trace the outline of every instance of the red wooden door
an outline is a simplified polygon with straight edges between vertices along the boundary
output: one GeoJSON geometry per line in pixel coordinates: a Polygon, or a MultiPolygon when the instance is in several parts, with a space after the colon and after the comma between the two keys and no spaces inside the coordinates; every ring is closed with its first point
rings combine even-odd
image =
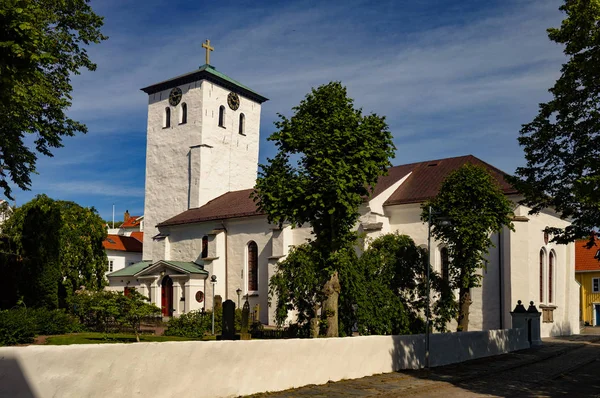
{"type": "Polygon", "coordinates": [[[171,311],[173,307],[173,281],[168,275],[163,278],[161,285],[162,285],[161,294],[161,299],[162,315],[166,317],[171,316],[171,311]]]}

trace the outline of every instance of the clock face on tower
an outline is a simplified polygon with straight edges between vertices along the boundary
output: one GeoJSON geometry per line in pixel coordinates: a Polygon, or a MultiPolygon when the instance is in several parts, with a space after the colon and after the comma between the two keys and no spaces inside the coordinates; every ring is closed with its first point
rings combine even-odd
{"type": "Polygon", "coordinates": [[[177,87],[172,89],[169,95],[169,104],[172,106],[177,106],[181,100],[182,96],[182,90],[177,87]]]}
{"type": "Polygon", "coordinates": [[[227,100],[229,107],[233,110],[237,110],[239,107],[240,103],[239,96],[235,93],[232,92],[228,94],[228,96],[227,100]]]}

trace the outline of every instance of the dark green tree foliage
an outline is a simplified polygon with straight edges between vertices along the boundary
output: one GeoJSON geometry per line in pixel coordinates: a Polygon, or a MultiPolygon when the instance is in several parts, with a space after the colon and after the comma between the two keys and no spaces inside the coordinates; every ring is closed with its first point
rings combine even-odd
{"type": "Polygon", "coordinates": [[[490,234],[500,231],[505,226],[513,228],[511,218],[513,205],[506,197],[493,177],[481,166],[466,164],[447,176],[442,184],[438,196],[423,204],[422,220],[427,222],[429,215],[429,206],[433,207],[432,220],[432,236],[447,246],[451,260],[449,270],[449,283],[451,288],[459,290],[458,331],[468,331],[469,309],[471,302],[470,289],[480,286],[481,275],[476,272],[486,266],[489,248],[493,246],[490,234]],[[450,226],[441,221],[439,214],[450,219],[450,226]]]}
{"type": "MultiPolygon", "coordinates": [[[[426,310],[426,279],[427,251],[418,247],[409,236],[395,233],[384,235],[372,241],[355,266],[346,268],[340,275],[343,287],[340,299],[340,313],[345,333],[349,335],[352,325],[356,325],[360,334],[404,334],[421,333],[425,331],[424,315],[426,310]]],[[[432,324],[440,331],[446,331],[446,325],[455,313],[456,304],[453,299],[436,300],[432,308],[432,324]]],[[[434,297],[439,297],[450,290],[447,283],[431,268],[431,292],[434,297]]]]}
{"type": "Polygon", "coordinates": [[[531,207],[534,214],[547,207],[555,209],[561,216],[572,220],[572,225],[563,230],[551,229],[554,234],[553,240],[562,243],[589,236],[590,232],[600,224],[600,33],[600,0],[567,0],[559,9],[568,15],[559,28],[549,28],[548,33],[550,40],[564,45],[564,52],[568,60],[562,67],[560,77],[549,91],[553,97],[549,102],[540,104],[538,114],[533,121],[523,126],[520,132],[519,142],[524,148],[527,165],[516,170],[517,177],[512,182],[526,197],[523,203],[531,207]]]}
{"type": "MultiPolygon", "coordinates": [[[[353,249],[344,251],[343,265],[339,273],[341,288],[339,300],[339,313],[340,333],[344,335],[352,335],[354,325],[361,335],[381,334],[379,335],[423,333],[425,326],[422,316],[426,308],[425,293],[426,251],[416,246],[409,236],[396,234],[387,234],[374,240],[359,259],[353,249]]],[[[277,323],[281,325],[287,319],[288,311],[297,310],[297,323],[302,331],[301,335],[314,335],[319,329],[319,320],[316,315],[316,310],[323,299],[318,272],[321,266],[318,261],[319,253],[314,250],[311,244],[304,244],[294,248],[282,263],[270,282],[271,294],[277,297],[276,306],[277,323]]],[[[447,322],[455,315],[456,304],[450,295],[450,300],[439,300],[433,305],[432,320],[435,327],[441,331],[445,331],[447,322]]],[[[431,269],[432,291],[438,297],[444,292],[450,291],[446,282],[431,269]]]]}
{"type": "Polygon", "coordinates": [[[311,242],[294,247],[285,259],[278,264],[277,270],[270,280],[270,295],[276,298],[276,320],[279,325],[283,324],[287,318],[288,312],[295,309],[297,313],[297,323],[303,327],[309,329],[313,337],[319,334],[319,326],[318,311],[324,298],[322,291],[323,281],[323,271],[324,266],[322,258],[311,242]]]}
{"type": "Polygon", "coordinates": [[[353,229],[358,218],[358,208],[364,197],[369,195],[378,178],[386,172],[395,149],[385,119],[374,114],[364,116],[361,110],[353,108],[353,100],[348,98],[346,90],[339,82],[333,82],[312,90],[298,106],[293,108],[295,114],[289,119],[279,114],[280,120],[275,123],[278,130],[270,136],[269,140],[275,142],[278,152],[274,159],[268,159],[268,165],[261,165],[254,195],[258,208],[266,213],[270,222],[281,225],[288,222],[293,226],[310,225],[315,236],[313,247],[320,255],[318,278],[324,296],[322,312],[327,319],[327,336],[337,336],[338,318],[338,298],[340,289],[338,272],[343,265],[339,260],[345,255],[338,253],[349,249],[357,238],[353,229]]]}
{"type": "MultiPolygon", "coordinates": [[[[20,244],[20,253],[22,257],[21,270],[19,280],[19,284],[25,303],[29,306],[37,306],[52,309],[59,308],[59,283],[61,274],[59,261],[60,239],[59,229],[61,224],[60,212],[51,199],[42,196],[35,206],[30,207],[23,216],[20,244]]],[[[9,222],[5,229],[9,235],[14,231],[9,222]]],[[[17,209],[13,217],[20,217],[17,209]]]]}
{"type": "Polygon", "coordinates": [[[44,195],[39,195],[31,201],[16,210],[3,226],[3,232],[7,237],[3,244],[4,259],[9,264],[3,264],[2,271],[17,281],[19,288],[17,294],[21,296],[28,307],[35,306],[53,308],[65,306],[70,295],[81,286],[94,290],[102,287],[104,283],[104,274],[107,268],[106,257],[102,244],[106,236],[106,230],[102,220],[93,208],[84,208],[72,202],[55,201],[44,195]]]}
{"type": "Polygon", "coordinates": [[[36,171],[37,152],[52,157],[51,148],[61,147],[62,136],[72,136],[76,133],[88,131],[84,125],[67,117],[64,112],[71,104],[71,76],[83,68],[94,71],[96,67],[89,59],[86,50],[87,44],[98,43],[107,38],[100,33],[103,22],[102,18],[96,15],[88,4],[90,0],[3,0],[0,4],[0,114],[3,118],[0,128],[0,186],[7,197],[12,199],[9,179],[21,189],[28,189],[31,183],[30,174],[36,171]],[[25,137],[30,134],[34,135],[35,151],[25,143],[25,137]]]}

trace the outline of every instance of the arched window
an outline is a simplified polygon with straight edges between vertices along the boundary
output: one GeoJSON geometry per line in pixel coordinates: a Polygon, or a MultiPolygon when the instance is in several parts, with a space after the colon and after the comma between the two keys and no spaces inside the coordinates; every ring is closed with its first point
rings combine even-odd
{"type": "Polygon", "coordinates": [[[165,111],[164,126],[162,127],[166,128],[170,127],[171,121],[171,115],[170,108],[168,107],[164,109],[166,110],[165,111]]]}
{"type": "Polygon", "coordinates": [[[545,253],[543,249],[541,249],[539,255],[539,291],[540,303],[544,303],[544,271],[545,253]]]}
{"type": "Polygon", "coordinates": [[[181,109],[180,124],[184,124],[187,123],[187,105],[186,103],[182,103],[181,105],[181,109]]]}
{"type": "Polygon", "coordinates": [[[248,275],[248,291],[258,291],[258,249],[257,245],[254,241],[250,241],[247,246],[247,253],[248,275]]]}
{"type": "Polygon", "coordinates": [[[549,254],[548,271],[548,302],[551,303],[553,302],[553,277],[555,261],[555,254],[552,250],[549,254]]]}
{"type": "Polygon", "coordinates": [[[245,116],[242,112],[240,115],[239,122],[239,134],[244,135],[245,133],[245,116]]]}
{"type": "Polygon", "coordinates": [[[201,258],[207,258],[208,256],[208,236],[203,236],[202,241],[202,245],[201,258]]]}
{"type": "Polygon", "coordinates": [[[221,127],[225,127],[225,108],[224,106],[220,106],[219,111],[219,126],[221,127]]]}
{"type": "Polygon", "coordinates": [[[445,281],[449,281],[449,253],[448,248],[444,247],[440,250],[441,260],[441,271],[442,277],[445,281]]]}

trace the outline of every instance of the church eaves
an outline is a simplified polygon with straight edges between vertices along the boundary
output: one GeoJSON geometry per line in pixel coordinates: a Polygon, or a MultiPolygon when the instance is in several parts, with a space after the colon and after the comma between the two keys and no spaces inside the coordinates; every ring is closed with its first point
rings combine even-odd
{"type": "Polygon", "coordinates": [[[246,86],[224,74],[216,70],[214,66],[205,64],[201,66],[198,70],[157,83],[141,89],[143,91],[148,94],[151,94],[178,86],[201,80],[206,80],[221,86],[259,103],[267,101],[268,99],[246,86]]]}
{"type": "MultiPolygon", "coordinates": [[[[387,175],[380,177],[371,197],[365,200],[373,199],[395,183],[409,174],[410,175],[387,200],[383,205],[386,206],[416,203],[421,203],[437,195],[444,179],[453,171],[467,163],[483,166],[493,177],[498,183],[504,194],[509,195],[519,193],[506,180],[506,173],[472,155],[462,156],[428,161],[395,166],[390,168],[387,175]]],[[[254,189],[248,189],[237,191],[230,191],[210,201],[198,208],[192,208],[156,225],[161,227],[255,216],[264,216],[265,214],[257,209],[256,205],[250,196],[254,189]]]]}

